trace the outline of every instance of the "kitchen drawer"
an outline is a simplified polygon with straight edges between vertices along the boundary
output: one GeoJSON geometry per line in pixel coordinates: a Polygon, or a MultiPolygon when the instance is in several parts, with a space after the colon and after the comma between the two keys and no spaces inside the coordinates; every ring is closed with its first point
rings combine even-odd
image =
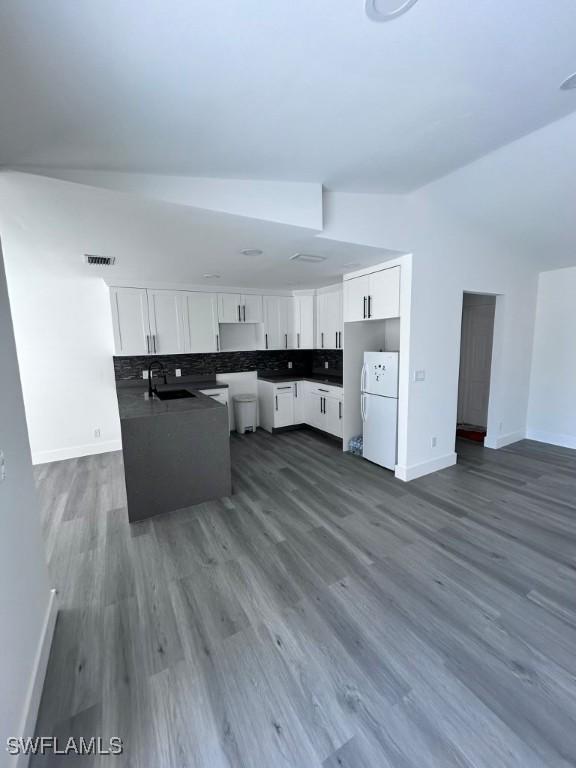
{"type": "Polygon", "coordinates": [[[342,398],[343,393],[343,389],[339,387],[311,382],[307,382],[309,388],[308,391],[310,394],[319,395],[323,397],[336,398],[342,398]]]}

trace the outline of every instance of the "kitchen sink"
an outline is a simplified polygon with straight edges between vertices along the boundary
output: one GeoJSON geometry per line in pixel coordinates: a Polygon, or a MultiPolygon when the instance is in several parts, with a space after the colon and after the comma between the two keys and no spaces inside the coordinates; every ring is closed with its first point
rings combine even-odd
{"type": "Polygon", "coordinates": [[[187,390],[181,389],[172,390],[155,391],[155,395],[158,399],[163,400],[170,400],[188,398],[196,397],[196,395],[187,390]]]}

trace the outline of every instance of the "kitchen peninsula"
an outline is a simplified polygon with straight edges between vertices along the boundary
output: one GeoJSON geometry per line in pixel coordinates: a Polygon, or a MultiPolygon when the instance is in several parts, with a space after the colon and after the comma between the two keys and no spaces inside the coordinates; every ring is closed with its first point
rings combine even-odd
{"type": "Polygon", "coordinates": [[[205,379],[201,382],[185,381],[180,384],[161,385],[151,397],[144,384],[137,382],[118,382],[117,390],[122,438],[129,521],[134,522],[231,494],[231,480],[228,408],[200,391],[209,387],[211,383],[205,379]]]}

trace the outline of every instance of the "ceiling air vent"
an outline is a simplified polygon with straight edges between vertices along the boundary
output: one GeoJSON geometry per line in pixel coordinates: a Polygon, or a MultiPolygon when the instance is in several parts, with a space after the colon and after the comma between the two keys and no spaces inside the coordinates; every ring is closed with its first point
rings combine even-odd
{"type": "Polygon", "coordinates": [[[112,266],[115,262],[115,257],[107,257],[95,255],[85,254],[85,260],[88,265],[99,266],[112,266]]]}
{"type": "Polygon", "coordinates": [[[290,261],[298,261],[310,263],[319,263],[325,261],[326,257],[321,255],[306,253],[301,253],[299,252],[290,257],[290,261]]]}

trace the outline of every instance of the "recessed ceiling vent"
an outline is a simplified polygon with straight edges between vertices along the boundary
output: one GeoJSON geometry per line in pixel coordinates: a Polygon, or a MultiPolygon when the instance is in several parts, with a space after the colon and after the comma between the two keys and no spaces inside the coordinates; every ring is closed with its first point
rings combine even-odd
{"type": "Polygon", "coordinates": [[[95,255],[85,254],[85,260],[86,264],[94,266],[112,266],[116,261],[115,257],[107,257],[95,255]]]}
{"type": "Polygon", "coordinates": [[[309,263],[317,263],[325,261],[327,257],[320,255],[316,254],[302,253],[299,252],[290,257],[290,261],[297,261],[309,263]]]}

